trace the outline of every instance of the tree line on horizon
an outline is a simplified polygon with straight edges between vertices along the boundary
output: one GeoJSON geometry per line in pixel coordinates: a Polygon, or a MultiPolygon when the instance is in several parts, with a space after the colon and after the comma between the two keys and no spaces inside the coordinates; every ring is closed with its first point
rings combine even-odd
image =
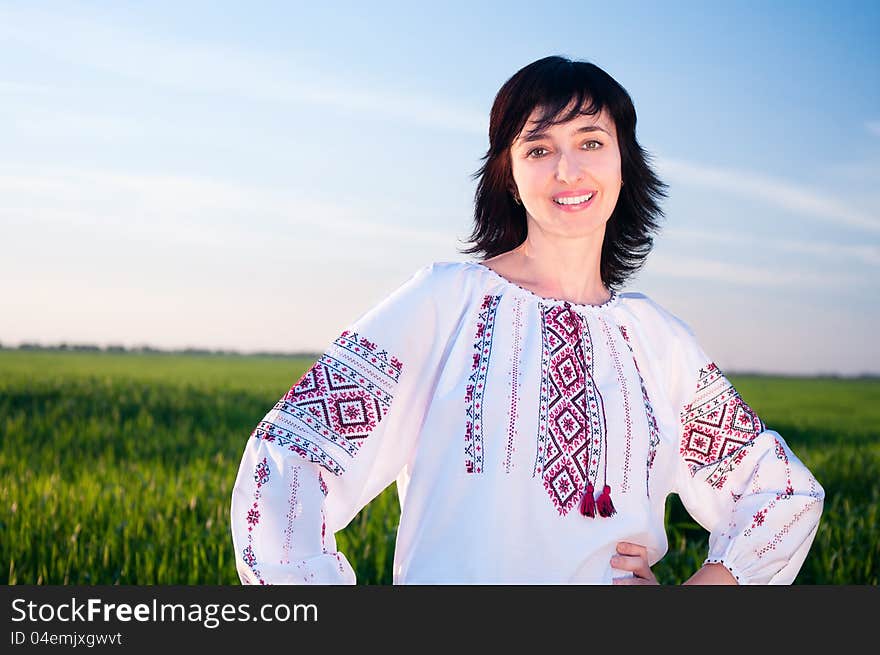
{"type": "MultiPolygon", "coordinates": [[[[119,344],[110,344],[103,346],[92,344],[69,344],[65,342],[47,345],[33,342],[24,342],[15,346],[9,346],[0,342],[0,350],[64,352],[80,352],[126,354],[156,354],[206,356],[266,357],[285,358],[308,358],[315,361],[324,353],[303,351],[296,352],[262,351],[243,353],[236,350],[212,349],[189,347],[181,349],[162,349],[147,345],[141,345],[129,347],[119,344]]],[[[758,372],[745,370],[731,370],[724,373],[729,376],[741,376],[791,378],[820,378],[854,380],[871,380],[880,379],[880,374],[865,372],[855,375],[843,375],[831,372],[814,375],[806,375],[758,372]]]]}
{"type": "Polygon", "coordinates": [[[63,342],[59,344],[44,344],[29,342],[24,342],[15,346],[7,345],[0,342],[0,350],[39,351],[55,351],[130,354],[164,354],[187,355],[238,356],[287,357],[306,357],[317,359],[322,353],[309,352],[305,351],[297,352],[263,351],[245,353],[235,350],[213,349],[190,347],[179,349],[162,349],[147,345],[141,345],[129,347],[119,344],[109,344],[105,346],[101,346],[94,344],[70,344],[63,342]]]}

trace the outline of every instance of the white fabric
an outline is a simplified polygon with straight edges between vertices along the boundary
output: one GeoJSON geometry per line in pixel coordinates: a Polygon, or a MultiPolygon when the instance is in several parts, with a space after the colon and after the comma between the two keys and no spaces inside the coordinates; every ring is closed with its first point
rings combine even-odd
{"type": "MultiPolygon", "coordinates": [[[[609,561],[619,540],[644,544],[652,566],[668,551],[663,519],[667,494],[678,493],[691,516],[711,533],[707,562],[722,562],[743,584],[791,584],[814,539],[823,506],[824,491],[780,436],[758,420],[702,351],[689,327],[641,293],[624,293],[597,307],[541,298],[476,262],[439,262],[424,267],[391,295],[352,324],[266,417],[247,442],[232,496],[231,523],[239,579],[248,584],[353,584],[356,576],[346,556],[336,550],[334,535],[395,479],[402,508],[393,568],[394,584],[494,583],[543,584],[568,583],[605,584],[628,573],[612,568],[609,561]],[[569,429],[587,401],[591,434],[596,437],[595,496],[609,484],[615,515],[586,517],[577,510],[585,481],[577,482],[574,506],[560,506],[547,486],[579,477],[563,475],[546,484],[544,474],[553,468],[551,442],[569,429]],[[574,312],[567,320],[581,320],[580,363],[590,372],[571,388],[592,391],[547,405],[565,379],[551,372],[553,339],[546,312],[574,312]],[[701,424],[733,419],[745,432],[720,427],[710,448],[701,424]],[[317,379],[331,380],[329,387],[311,388],[317,379]],[[466,441],[468,415],[472,419],[471,441],[466,441]]],[[[567,462],[586,463],[585,451],[569,455],[567,462]]],[[[577,370],[578,362],[563,362],[559,371],[577,370]]]]}

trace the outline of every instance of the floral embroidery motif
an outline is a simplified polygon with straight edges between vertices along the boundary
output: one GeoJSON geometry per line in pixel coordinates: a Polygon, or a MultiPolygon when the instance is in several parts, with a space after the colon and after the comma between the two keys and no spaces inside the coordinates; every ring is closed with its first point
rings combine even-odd
{"type": "Polygon", "coordinates": [[[620,324],[619,329],[630,351],[634,365],[639,376],[640,383],[649,431],[649,446],[646,464],[646,494],[650,498],[650,475],[656,455],[656,449],[660,442],[659,429],[655,416],[652,404],[649,397],[643,376],[640,369],[625,326],[620,324]]]}
{"type": "Polygon", "coordinates": [[[762,525],[765,519],[767,510],[763,509],[755,513],[753,517],[753,527],[762,525]]]}
{"type": "Polygon", "coordinates": [[[268,465],[267,458],[264,457],[256,466],[254,472],[254,478],[256,485],[254,493],[254,500],[246,516],[246,520],[248,524],[248,545],[242,550],[242,559],[252,571],[261,585],[268,584],[262,579],[260,571],[257,568],[257,559],[253,549],[253,532],[255,528],[259,523],[260,517],[259,505],[262,493],[262,489],[268,482],[270,475],[270,469],[268,465]]]}
{"type": "Polygon", "coordinates": [[[494,325],[497,308],[501,296],[485,295],[479,313],[475,337],[472,370],[466,389],[465,402],[466,408],[465,443],[465,468],[468,473],[482,473],[484,457],[483,438],[483,402],[494,331],[494,325]]]}
{"type": "Polygon", "coordinates": [[[606,338],[606,342],[613,360],[621,393],[623,398],[624,408],[625,438],[624,467],[620,493],[627,493],[629,489],[629,477],[632,442],[632,420],[630,404],[630,398],[622,365],[619,358],[612,334],[604,318],[600,314],[598,318],[606,338]]]}
{"type": "Polygon", "coordinates": [[[258,486],[262,485],[266,483],[269,477],[270,470],[265,457],[257,466],[255,470],[254,479],[258,486]]]}
{"type": "Polygon", "coordinates": [[[765,425],[740,396],[714,363],[709,363],[700,370],[694,399],[681,413],[683,429],[679,453],[688,464],[692,477],[703,467],[713,466],[706,479],[711,486],[719,489],[723,487],[729,474],[746,456],[756,437],[765,430],[765,425]]]}
{"type": "Polygon", "coordinates": [[[540,304],[542,319],[542,379],[539,422],[538,449],[534,474],[541,474],[545,488],[558,512],[563,515],[578,505],[589,479],[596,479],[603,436],[603,425],[597,390],[593,378],[593,360],[592,343],[586,321],[574,315],[575,309],[562,305],[548,308],[540,304]]]}
{"type": "Polygon", "coordinates": [[[517,409],[520,383],[519,374],[519,363],[521,352],[522,302],[522,298],[516,298],[513,306],[514,326],[513,345],[511,359],[510,394],[508,437],[504,464],[505,472],[510,472],[511,462],[516,434],[516,422],[519,417],[517,409]]]}
{"type": "Polygon", "coordinates": [[[319,464],[338,476],[345,470],[339,455],[354,457],[364,441],[388,413],[403,365],[399,360],[366,338],[346,330],[275,405],[272,420],[262,420],[251,436],[273,442],[296,453],[303,459],[319,464]]]}
{"type": "MultiPolygon", "coordinates": [[[[774,456],[785,466],[786,489],[777,492],[768,502],[751,516],[751,524],[743,530],[743,536],[747,537],[762,534],[761,529],[764,525],[764,530],[777,524],[770,522],[765,527],[765,521],[774,507],[787,505],[783,501],[790,501],[795,493],[792,483],[792,471],[789,459],[782,441],[774,436],[774,456]]],[[[808,479],[809,491],[805,494],[812,499],[790,518],[792,519],[782,526],[764,546],[755,549],[756,556],[762,558],[780,544],[802,518],[813,510],[816,504],[820,502],[822,497],[817,488],[818,484],[815,478],[810,474],[808,479]]],[[[753,484],[751,490],[751,494],[765,494],[769,491],[759,481],[759,471],[752,472],[753,484]]],[[[741,448],[737,453],[746,451],[754,444],[754,440],[741,448]]],[[[736,500],[743,496],[735,496],[736,500]]]]}
{"type": "MultiPolygon", "coordinates": [[[[768,553],[776,548],[785,538],[791,531],[793,526],[801,520],[804,516],[813,511],[816,504],[821,502],[820,495],[817,490],[817,482],[811,474],[809,478],[810,490],[807,495],[812,499],[793,516],[790,521],[781,528],[766,545],[755,551],[756,556],[762,558],[768,553]]],[[[765,511],[768,511],[774,507],[778,500],[787,499],[791,498],[791,493],[786,494],[778,494],[775,499],[771,500],[765,511]]]]}

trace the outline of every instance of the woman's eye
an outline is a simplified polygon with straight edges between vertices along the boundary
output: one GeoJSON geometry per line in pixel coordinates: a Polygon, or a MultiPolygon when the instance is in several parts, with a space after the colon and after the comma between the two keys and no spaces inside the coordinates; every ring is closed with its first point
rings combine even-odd
{"type": "MultiPolygon", "coordinates": [[[[542,158],[547,151],[547,149],[543,147],[536,147],[529,151],[527,156],[533,158],[542,158]]],[[[590,140],[582,144],[586,150],[598,150],[603,146],[602,142],[597,140],[590,140]]]]}

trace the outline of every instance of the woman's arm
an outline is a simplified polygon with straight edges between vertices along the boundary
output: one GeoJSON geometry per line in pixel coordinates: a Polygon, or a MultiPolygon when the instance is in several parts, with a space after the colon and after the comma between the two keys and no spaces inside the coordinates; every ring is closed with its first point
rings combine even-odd
{"type": "Polygon", "coordinates": [[[722,564],[714,563],[707,563],[686,581],[681,584],[686,585],[738,585],[738,583],[732,574],[722,564]]]}
{"type": "MultiPolygon", "coordinates": [[[[611,564],[615,569],[631,571],[634,577],[615,578],[613,585],[655,585],[659,584],[649,566],[646,546],[629,542],[618,542],[617,547],[617,554],[611,560],[611,564]]],[[[717,563],[707,563],[682,585],[738,585],[737,581],[724,565],[717,563]]]]}
{"type": "Polygon", "coordinates": [[[232,497],[231,528],[240,580],[253,584],[355,584],[355,571],[343,554],[337,551],[334,534],[345,527],[363,507],[390,485],[402,470],[415,446],[446,345],[448,330],[439,331],[439,304],[450,300],[439,296],[433,264],[423,268],[339,335],[301,378],[283,395],[252,432],[246,445],[232,497]]]}

